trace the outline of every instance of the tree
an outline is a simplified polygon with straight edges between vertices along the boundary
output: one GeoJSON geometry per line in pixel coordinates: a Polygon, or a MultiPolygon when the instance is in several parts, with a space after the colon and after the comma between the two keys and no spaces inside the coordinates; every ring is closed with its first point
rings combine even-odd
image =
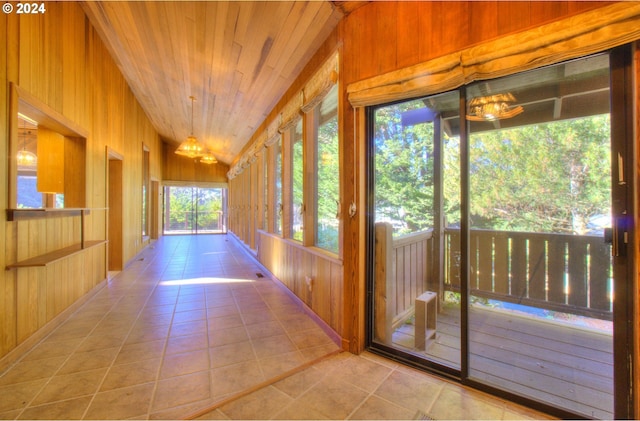
{"type": "MultiPolygon", "coordinates": [[[[609,114],[480,132],[475,132],[471,126],[469,169],[471,227],[484,229],[585,234],[590,232],[589,221],[598,215],[608,215],[610,207],[610,127],[609,114]]],[[[416,100],[382,107],[376,110],[374,130],[375,162],[375,203],[376,221],[392,222],[396,235],[433,228],[434,219],[433,156],[434,125],[426,120],[407,124],[402,114],[425,107],[425,101],[416,100]]],[[[444,216],[449,224],[458,223],[460,216],[460,139],[442,132],[444,216]]]]}
{"type": "Polygon", "coordinates": [[[599,214],[607,214],[610,207],[609,190],[610,168],[609,145],[609,116],[605,115],[471,134],[470,141],[470,199],[472,226],[478,228],[584,234],[588,231],[587,224],[590,218],[599,214]]]}
{"type": "Polygon", "coordinates": [[[376,220],[390,221],[398,234],[423,230],[433,226],[433,214],[434,210],[433,199],[433,147],[434,127],[432,122],[424,122],[404,126],[401,113],[425,107],[421,101],[414,101],[377,109],[376,114],[376,121],[374,139],[376,152],[375,163],[376,203],[376,220]]]}

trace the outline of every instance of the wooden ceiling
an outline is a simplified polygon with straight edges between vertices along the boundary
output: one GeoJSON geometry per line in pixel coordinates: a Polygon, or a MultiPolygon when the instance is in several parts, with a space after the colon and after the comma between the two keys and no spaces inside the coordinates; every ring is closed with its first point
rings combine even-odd
{"type": "Polygon", "coordinates": [[[163,139],[175,147],[191,133],[191,96],[196,97],[193,109],[193,134],[211,150],[220,162],[231,163],[308,61],[344,15],[356,7],[348,2],[296,1],[175,1],[90,1],[83,3],[84,10],[104,41],[140,103],[163,139]]]}

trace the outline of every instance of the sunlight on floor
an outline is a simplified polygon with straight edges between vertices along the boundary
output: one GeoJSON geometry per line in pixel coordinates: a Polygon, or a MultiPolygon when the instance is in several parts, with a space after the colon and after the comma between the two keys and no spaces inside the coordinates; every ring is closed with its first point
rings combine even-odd
{"type": "Polygon", "coordinates": [[[158,284],[161,286],[175,286],[198,285],[228,284],[243,283],[251,283],[255,282],[254,280],[246,279],[227,278],[207,277],[198,277],[200,278],[195,278],[175,280],[162,281],[158,284]]]}

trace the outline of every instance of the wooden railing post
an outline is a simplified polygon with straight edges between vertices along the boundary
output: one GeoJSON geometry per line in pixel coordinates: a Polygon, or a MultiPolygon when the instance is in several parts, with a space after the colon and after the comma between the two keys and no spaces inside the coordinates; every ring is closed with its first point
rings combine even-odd
{"type": "Polygon", "coordinates": [[[396,297],[395,272],[393,254],[392,226],[388,223],[375,223],[375,272],[374,291],[375,295],[374,304],[374,329],[375,339],[379,340],[386,344],[391,344],[393,330],[392,325],[393,319],[396,313],[395,298],[396,297]]]}

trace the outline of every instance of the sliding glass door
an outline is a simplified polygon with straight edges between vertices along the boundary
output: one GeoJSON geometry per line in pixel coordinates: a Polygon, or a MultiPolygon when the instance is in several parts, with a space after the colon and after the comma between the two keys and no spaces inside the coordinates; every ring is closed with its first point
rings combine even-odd
{"type": "Polygon", "coordinates": [[[369,229],[370,344],[372,349],[458,378],[464,383],[518,400],[559,415],[607,419],[629,413],[629,341],[631,256],[624,252],[632,240],[626,217],[632,213],[630,200],[631,137],[627,135],[625,94],[621,52],[593,56],[498,79],[471,84],[453,92],[369,108],[369,229]]]}
{"type": "Polygon", "coordinates": [[[181,234],[201,234],[226,233],[226,207],[227,199],[226,188],[213,188],[170,186],[164,186],[164,235],[181,234]]]}
{"type": "Polygon", "coordinates": [[[460,322],[459,255],[460,248],[459,127],[459,94],[454,92],[427,98],[388,105],[373,110],[371,115],[373,136],[373,197],[372,210],[375,240],[375,261],[374,342],[382,347],[406,353],[409,358],[432,361],[448,369],[460,370],[460,322]],[[453,278],[443,278],[444,271],[459,273],[453,278]]]}
{"type": "Polygon", "coordinates": [[[604,419],[613,417],[613,286],[611,248],[604,240],[604,233],[612,226],[611,134],[609,56],[604,54],[593,57],[469,86],[466,91],[469,150],[469,227],[468,284],[469,378],[488,385],[562,407],[582,416],[604,419]]]}

